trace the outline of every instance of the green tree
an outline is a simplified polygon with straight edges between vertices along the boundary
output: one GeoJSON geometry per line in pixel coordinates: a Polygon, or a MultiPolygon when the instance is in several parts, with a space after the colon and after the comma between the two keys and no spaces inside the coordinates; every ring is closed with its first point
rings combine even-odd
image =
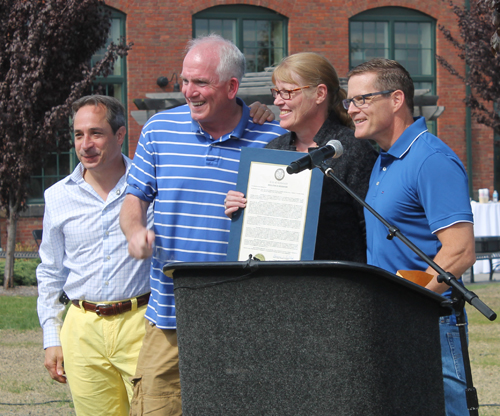
{"type": "Polygon", "coordinates": [[[92,83],[98,75],[106,76],[111,72],[117,56],[125,56],[131,47],[122,43],[109,45],[105,57],[91,68],[90,63],[92,55],[106,43],[111,22],[102,0],[0,0],[0,209],[5,209],[9,220],[4,281],[4,288],[12,287],[16,228],[19,213],[25,208],[30,176],[42,165],[44,158],[52,152],[66,150],[71,146],[71,137],[68,125],[72,102],[91,90],[92,83]]]}

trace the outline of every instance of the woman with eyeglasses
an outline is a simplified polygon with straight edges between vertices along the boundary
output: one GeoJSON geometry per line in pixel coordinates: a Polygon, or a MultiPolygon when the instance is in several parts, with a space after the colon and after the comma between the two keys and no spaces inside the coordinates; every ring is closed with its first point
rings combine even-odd
{"type": "MultiPolygon", "coordinates": [[[[327,162],[337,177],[345,183],[361,198],[365,198],[372,168],[377,157],[377,153],[368,141],[355,139],[352,121],[345,110],[342,102],[347,96],[345,91],[341,89],[336,71],[327,59],[316,53],[305,52],[292,55],[283,59],[273,72],[272,80],[276,87],[271,90],[275,99],[274,104],[280,108],[280,126],[290,131],[272,141],[265,148],[302,152],[306,152],[325,145],[331,140],[340,140],[344,150],[342,157],[327,162]]],[[[363,208],[331,178],[324,178],[314,260],[340,260],[366,263],[366,246],[363,208]]],[[[246,200],[241,192],[230,191],[226,197],[225,212],[229,217],[240,208],[245,208],[246,200]]]]}

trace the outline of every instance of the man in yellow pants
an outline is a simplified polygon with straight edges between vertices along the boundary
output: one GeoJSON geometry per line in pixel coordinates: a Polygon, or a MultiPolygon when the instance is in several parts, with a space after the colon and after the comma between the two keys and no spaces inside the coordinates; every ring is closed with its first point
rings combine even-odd
{"type": "Polygon", "coordinates": [[[126,131],[124,107],[116,98],[96,95],[81,98],[73,104],[75,150],[80,163],[71,174],[46,190],[42,241],[40,251],[42,262],[37,269],[39,297],[38,312],[44,335],[45,365],[54,380],[63,383],[68,379],[77,415],[101,415],[128,416],[132,390],[130,377],[134,375],[138,356],[144,335],[144,314],[149,297],[149,260],[138,261],[129,256],[127,242],[119,226],[119,214],[125,194],[126,180],[131,161],[120,152],[126,131]],[[62,326],[64,305],[58,301],[64,290],[72,303],[62,326]]]}

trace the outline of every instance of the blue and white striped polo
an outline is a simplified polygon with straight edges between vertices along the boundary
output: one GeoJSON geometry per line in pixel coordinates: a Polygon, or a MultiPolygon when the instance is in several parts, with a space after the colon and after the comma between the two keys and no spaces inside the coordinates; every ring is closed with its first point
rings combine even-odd
{"type": "Polygon", "coordinates": [[[147,318],[163,330],[176,328],[173,282],[162,274],[165,263],[224,261],[226,256],[230,224],[230,219],[224,215],[224,199],[228,191],[235,189],[242,147],[264,147],[268,142],[286,132],[275,122],[258,125],[251,120],[248,107],[238,98],[238,102],[244,109],[239,125],[231,132],[214,141],[192,118],[187,105],[159,113],[152,117],[143,128],[128,179],[128,192],[147,202],[154,202],[154,218],[155,246],[150,273],[152,294],[146,314],[147,318]]]}

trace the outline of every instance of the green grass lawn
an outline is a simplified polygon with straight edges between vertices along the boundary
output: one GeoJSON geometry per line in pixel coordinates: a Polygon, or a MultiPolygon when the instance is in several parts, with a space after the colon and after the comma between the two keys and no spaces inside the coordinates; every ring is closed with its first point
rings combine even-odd
{"type": "MultiPolygon", "coordinates": [[[[480,406],[479,413],[480,416],[500,416],[500,317],[494,321],[490,321],[472,306],[467,304],[466,306],[469,322],[469,353],[473,377],[473,382],[477,392],[480,406]]],[[[477,294],[480,299],[495,312],[500,316],[500,282],[484,284],[471,284],[466,287],[477,294]]]]}
{"type": "MultiPolygon", "coordinates": [[[[469,352],[473,376],[474,386],[477,390],[480,407],[479,416],[500,416],[500,317],[492,322],[487,319],[473,307],[467,304],[466,307],[469,319],[469,352]]],[[[23,331],[35,329],[40,329],[36,311],[36,297],[26,297],[0,296],[0,329],[9,329],[23,331]]],[[[498,314],[500,314],[500,282],[496,283],[467,285],[468,289],[476,293],[482,301],[498,314]]]]}
{"type": "Polygon", "coordinates": [[[0,329],[5,329],[28,330],[40,328],[36,309],[37,297],[2,296],[0,299],[0,329]]]}

